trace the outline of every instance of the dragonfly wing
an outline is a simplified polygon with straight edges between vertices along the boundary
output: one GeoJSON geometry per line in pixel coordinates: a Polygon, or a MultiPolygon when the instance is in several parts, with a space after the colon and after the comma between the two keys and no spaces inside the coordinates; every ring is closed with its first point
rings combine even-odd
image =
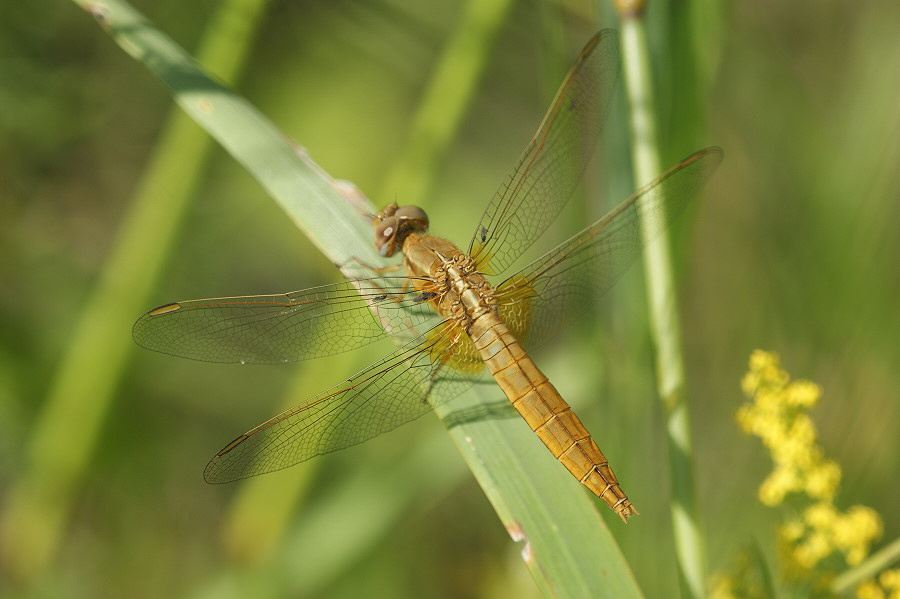
{"type": "Polygon", "coordinates": [[[581,176],[597,138],[613,92],[618,66],[616,33],[612,30],[604,30],[595,35],[587,44],[564,80],[552,104],[533,138],[516,165],[489,204],[473,236],[468,253],[477,263],[482,272],[496,274],[505,270],[526,250],[557,216],[573,192],[581,176]]]}
{"type": "Polygon", "coordinates": [[[133,327],[133,337],[137,344],[155,351],[203,361],[227,363],[284,363],[331,355],[359,347],[383,338],[387,332],[400,335],[433,319],[433,313],[406,277],[380,277],[345,282],[280,294],[191,300],[165,305],[150,311],[139,318],[133,327]]]}
{"type": "Polygon", "coordinates": [[[235,439],[213,457],[204,471],[205,481],[212,483],[223,483],[282,469],[317,456],[361,443],[419,417],[430,410],[436,401],[443,401],[457,394],[473,381],[470,377],[434,359],[437,352],[445,351],[455,337],[456,325],[451,321],[446,321],[361,371],[343,383],[312,398],[308,402],[285,411],[235,439]]]}
{"type": "Polygon", "coordinates": [[[498,286],[498,300],[500,313],[514,332],[527,347],[533,347],[558,334],[560,327],[590,306],[597,296],[606,292],[637,257],[647,241],[656,238],[680,213],[722,161],[722,149],[710,147],[691,155],[639,190],[599,220],[544,255],[498,286]],[[642,222],[642,215],[650,216],[642,222]]]}

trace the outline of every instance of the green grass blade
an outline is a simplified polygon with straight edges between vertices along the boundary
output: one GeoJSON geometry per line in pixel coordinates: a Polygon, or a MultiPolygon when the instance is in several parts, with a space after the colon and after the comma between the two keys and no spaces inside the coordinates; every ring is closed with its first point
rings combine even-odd
{"type": "Polygon", "coordinates": [[[512,538],[521,544],[522,556],[539,586],[547,597],[638,597],[642,595],[630,569],[598,510],[599,501],[590,496],[552,456],[498,390],[479,389],[436,409],[512,538]]]}
{"type": "Polygon", "coordinates": [[[860,564],[846,571],[835,578],[831,585],[831,591],[836,594],[848,594],[853,588],[868,579],[875,577],[878,573],[891,567],[900,562],[900,538],[896,538],[871,555],[860,564]]]}
{"type": "MultiPolygon", "coordinates": [[[[685,397],[684,366],[681,351],[682,342],[667,236],[664,228],[657,225],[651,229],[664,232],[648,244],[643,254],[645,278],[649,299],[651,331],[656,351],[658,393],[664,407],[672,488],[671,515],[679,573],[684,597],[702,598],[706,595],[706,565],[705,542],[701,531],[694,490],[693,453],[687,401],[685,397]]],[[[624,78],[631,109],[631,121],[635,183],[639,186],[657,176],[663,169],[660,161],[646,32],[642,8],[623,12],[622,33],[624,78]]]]}

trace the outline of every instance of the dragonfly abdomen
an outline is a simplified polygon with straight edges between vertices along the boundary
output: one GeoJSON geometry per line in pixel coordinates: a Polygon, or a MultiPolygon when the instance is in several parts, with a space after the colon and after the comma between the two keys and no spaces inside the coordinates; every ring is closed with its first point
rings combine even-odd
{"type": "Polygon", "coordinates": [[[509,400],[555,457],[581,482],[606,503],[625,521],[637,512],[623,491],[607,460],[584,426],[555,388],[537,367],[503,322],[491,312],[476,319],[470,329],[470,334],[482,358],[509,400]]]}

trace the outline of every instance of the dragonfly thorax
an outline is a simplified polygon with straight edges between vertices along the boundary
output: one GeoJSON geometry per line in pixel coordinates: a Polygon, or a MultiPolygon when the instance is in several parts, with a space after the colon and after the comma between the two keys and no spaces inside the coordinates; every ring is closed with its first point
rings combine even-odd
{"type": "Polygon", "coordinates": [[[413,205],[398,207],[394,202],[376,214],[373,221],[373,226],[375,231],[374,244],[380,255],[384,257],[390,257],[401,247],[406,236],[411,232],[423,233],[427,231],[429,223],[427,215],[421,208],[413,205]]]}

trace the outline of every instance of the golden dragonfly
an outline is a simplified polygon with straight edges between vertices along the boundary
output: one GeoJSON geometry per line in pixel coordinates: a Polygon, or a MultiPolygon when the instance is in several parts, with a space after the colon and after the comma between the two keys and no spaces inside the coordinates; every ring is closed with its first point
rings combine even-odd
{"type": "Polygon", "coordinates": [[[604,29],[588,42],[565,79],[531,142],[482,215],[466,252],[448,241],[428,234],[428,217],[419,207],[390,205],[373,217],[376,250],[386,257],[402,252],[405,276],[374,276],[282,294],[191,300],[163,305],[142,315],[132,328],[135,341],[145,348],[182,357],[221,363],[285,363],[340,353],[392,335],[400,339],[397,348],[347,380],[279,414],[236,438],[213,456],[203,474],[209,483],[224,483],[285,468],[322,454],[355,445],[423,415],[437,402],[451,400],[487,367],[514,407],[554,455],[583,484],[625,520],[637,513],[603,454],[574,412],[525,351],[550,338],[611,285],[642,250],[688,202],[721,161],[722,150],[711,147],[690,155],[582,231],[499,282],[491,282],[514,264],[558,215],[580,179],[610,101],[618,70],[616,32],[604,29]],[[643,215],[656,216],[640,224],[643,215]]]}

